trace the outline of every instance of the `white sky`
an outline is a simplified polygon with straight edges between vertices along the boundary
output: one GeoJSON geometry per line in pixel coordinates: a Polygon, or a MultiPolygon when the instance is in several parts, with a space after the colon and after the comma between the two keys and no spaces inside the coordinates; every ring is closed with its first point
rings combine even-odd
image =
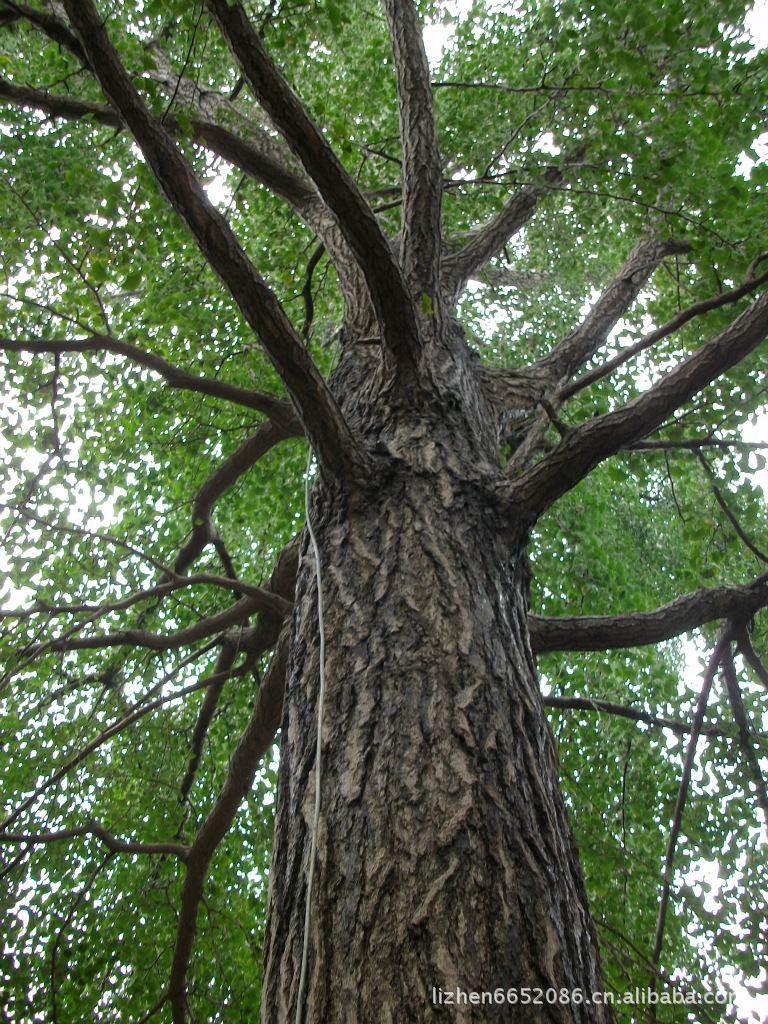
{"type": "Polygon", "coordinates": [[[757,48],[762,49],[768,46],[768,0],[758,0],[746,16],[745,21],[749,31],[757,48]]]}

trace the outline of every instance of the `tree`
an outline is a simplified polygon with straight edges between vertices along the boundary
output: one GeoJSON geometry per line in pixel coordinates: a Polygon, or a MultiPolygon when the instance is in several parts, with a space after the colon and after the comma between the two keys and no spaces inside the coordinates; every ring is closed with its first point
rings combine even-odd
{"type": "MultiPolygon", "coordinates": [[[[316,0],[264,4],[0,0],[4,156],[2,209],[6,475],[2,511],[5,587],[3,821],[6,1019],[239,1020],[272,1022],[443,1019],[457,987],[502,998],[461,1008],[466,1020],[599,1022],[615,1016],[593,996],[636,988],[715,997],[734,979],[756,979],[766,955],[764,819],[768,808],[761,756],[767,562],[762,494],[749,477],[763,457],[740,429],[765,403],[766,163],[745,158],[761,131],[768,61],[743,35],[741,3],[673,0],[656,9],[625,0],[455,4],[316,0]],[[698,688],[682,672],[681,636],[697,629],[711,651],[698,688]],[[439,68],[427,64],[422,26],[444,21],[448,37],[439,68]],[[279,781],[272,751],[280,730],[279,781]]],[[[711,1000],[707,1007],[617,1005],[618,1019],[715,1019],[725,1011],[711,1000]]]]}

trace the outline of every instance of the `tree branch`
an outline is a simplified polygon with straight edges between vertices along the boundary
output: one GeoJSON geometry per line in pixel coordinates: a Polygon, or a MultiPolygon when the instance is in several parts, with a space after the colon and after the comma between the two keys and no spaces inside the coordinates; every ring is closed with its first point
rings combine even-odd
{"type": "MultiPolygon", "coordinates": [[[[200,585],[211,585],[262,601],[260,612],[286,617],[293,610],[290,602],[264,588],[212,573],[199,573],[187,576],[166,573],[166,579],[152,587],[133,592],[124,598],[99,605],[63,605],[53,606],[40,602],[25,610],[0,610],[0,618],[28,619],[36,615],[56,615],[88,613],[88,618],[73,628],[82,629],[86,625],[107,614],[123,610],[143,601],[156,600],[176,591],[200,585]]],[[[65,641],[66,637],[59,640],[65,641]]]]}
{"type": "Polygon", "coordinates": [[[227,490],[265,454],[281,441],[291,436],[299,436],[300,423],[296,419],[297,432],[291,434],[270,422],[262,424],[211,474],[198,490],[193,501],[191,511],[192,531],[190,537],[179,551],[174,562],[174,571],[182,575],[197,559],[206,545],[215,541],[218,535],[211,518],[214,505],[227,490]]]}
{"type": "Polygon", "coordinates": [[[111,852],[146,855],[169,855],[178,857],[182,862],[186,861],[190,848],[182,844],[168,842],[150,843],[126,841],[119,839],[98,824],[91,822],[84,826],[70,828],[52,832],[30,833],[8,833],[0,830],[0,844],[25,845],[46,845],[56,842],[86,836],[93,836],[101,840],[111,852]]]}
{"type": "MultiPolygon", "coordinates": [[[[283,598],[287,602],[293,602],[295,591],[300,547],[303,535],[303,531],[290,540],[277,555],[273,572],[263,589],[283,598]]],[[[243,630],[241,648],[256,657],[273,648],[277,642],[284,626],[286,617],[270,612],[260,613],[257,622],[252,630],[243,630]]]]}
{"type": "Polygon", "coordinates": [[[237,744],[230,760],[227,777],[214,805],[199,830],[189,850],[177,926],[177,934],[169,980],[169,992],[175,1024],[187,1024],[186,976],[195,936],[198,911],[211,858],[219,844],[228,831],[243,799],[252,785],[258,764],[273,742],[281,720],[289,639],[287,628],[282,634],[261,684],[251,719],[237,744]]]}
{"type": "MultiPolygon", "coordinates": [[[[249,125],[248,139],[242,138],[219,123],[192,115],[189,119],[193,139],[284,199],[322,241],[337,272],[341,288],[346,300],[352,328],[357,334],[372,334],[370,300],[362,273],[333,216],[309,183],[277,160],[274,155],[274,139],[249,125]]],[[[55,117],[78,121],[88,118],[99,124],[120,130],[127,127],[123,117],[107,104],[84,101],[23,86],[0,79],[0,100],[19,106],[29,106],[55,117]]],[[[178,118],[168,112],[163,119],[164,128],[176,137],[184,136],[178,118]]]]}
{"type": "Polygon", "coordinates": [[[768,793],[764,776],[760,765],[758,752],[755,748],[752,731],[742,697],[730,643],[722,655],[722,673],[726,683],[726,689],[731,710],[738,729],[739,744],[751,773],[766,826],[768,828],[768,793]]]}
{"type": "Polygon", "coordinates": [[[743,451],[759,451],[768,449],[768,443],[752,442],[746,442],[739,439],[719,439],[710,435],[704,437],[679,440],[643,440],[625,445],[622,450],[639,452],[685,450],[697,452],[705,448],[727,449],[734,448],[743,451]]]}
{"type": "Polygon", "coordinates": [[[745,545],[761,563],[768,564],[768,556],[758,548],[742,528],[736,517],[729,507],[723,496],[722,492],[715,482],[715,474],[699,448],[697,452],[698,460],[708,475],[712,492],[719,506],[733,527],[737,535],[745,545]]]}
{"type": "Polygon", "coordinates": [[[188,766],[179,788],[181,802],[187,803],[201,759],[204,742],[215,713],[225,684],[229,678],[238,653],[238,644],[233,640],[222,645],[214,668],[213,675],[215,679],[207,688],[199,709],[191,741],[191,751],[188,766]]]}
{"type": "Polygon", "coordinates": [[[223,216],[215,209],[188,163],[159,122],[148,111],[121,62],[91,0],[63,0],[67,13],[88,55],[103,92],[125,120],[150,167],[160,189],[187,226],[206,259],[226,285],[246,319],[259,338],[295,404],[322,467],[333,476],[357,474],[366,460],[352,437],[330,390],[277,300],[244,253],[223,216]]]}
{"type": "Polygon", "coordinates": [[[664,257],[676,252],[689,251],[689,243],[651,238],[638,243],[613,279],[604,290],[582,323],[555,346],[547,355],[529,366],[530,372],[539,375],[545,386],[539,402],[545,411],[530,428],[508,462],[507,475],[518,474],[526,469],[543,446],[544,439],[552,422],[564,433],[556,416],[563,400],[560,391],[553,391],[556,385],[569,377],[605,343],[610,333],[622,315],[634,301],[642,287],[664,257]]]}
{"type": "Polygon", "coordinates": [[[652,238],[638,242],[614,278],[606,287],[582,323],[561,341],[545,356],[532,365],[532,369],[542,369],[553,382],[569,377],[604,344],[611,330],[635,300],[642,287],[662,260],[669,255],[690,251],[690,243],[667,239],[652,238]]]}
{"type": "MultiPolygon", "coordinates": [[[[319,206],[317,195],[309,183],[278,161],[273,154],[272,140],[265,133],[250,126],[248,139],[239,136],[219,123],[193,114],[189,119],[193,139],[202,143],[214,153],[235,166],[288,202],[301,215],[310,208],[319,206]]],[[[128,127],[124,117],[110,105],[41,90],[0,79],[0,100],[10,104],[38,109],[55,118],[77,121],[88,119],[105,127],[121,130],[128,127]]],[[[177,117],[172,113],[166,113],[162,125],[174,136],[183,134],[177,117]]]]}
{"type": "MultiPolygon", "coordinates": [[[[669,730],[678,735],[684,735],[691,732],[692,727],[675,720],[659,717],[632,707],[600,699],[544,695],[542,699],[545,706],[558,709],[589,711],[606,713],[669,730]]],[[[701,731],[706,736],[724,736],[724,731],[715,727],[710,727],[701,731]]]]}
{"type": "Polygon", "coordinates": [[[57,928],[55,934],[55,938],[51,946],[50,963],[50,989],[51,1011],[51,1024],[59,1024],[57,1005],[57,959],[63,936],[70,926],[79,906],[83,901],[91,888],[114,854],[110,853],[92,870],[77,891],[66,915],[57,928]]]}
{"type": "Polygon", "coordinates": [[[285,400],[269,394],[243,388],[214,379],[197,376],[142,348],[109,335],[93,334],[84,339],[32,339],[20,340],[0,337],[0,350],[11,352],[26,352],[42,354],[109,352],[126,357],[134,363],[151,370],[164,378],[170,387],[203,394],[252,409],[265,415],[287,436],[303,436],[301,425],[291,404],[285,400]]]}
{"type": "Polygon", "coordinates": [[[764,574],[749,584],[743,586],[700,588],[652,611],[609,616],[544,617],[531,614],[528,618],[532,648],[535,653],[555,651],[580,651],[617,649],[658,643],[691,631],[711,621],[724,618],[739,620],[749,619],[758,611],[768,606],[768,574],[764,574]]]}
{"type": "Polygon", "coordinates": [[[526,186],[507,200],[503,208],[484,224],[468,233],[467,239],[461,249],[444,257],[442,267],[443,286],[448,294],[457,300],[469,279],[479,271],[497,253],[501,250],[507,241],[521,230],[533,217],[540,199],[546,192],[549,185],[562,183],[565,174],[560,168],[550,167],[542,175],[539,181],[526,186]]]}
{"type": "Polygon", "coordinates": [[[638,440],[659,427],[671,414],[720,375],[738,363],[757,347],[768,334],[768,293],[764,293],[735,319],[727,328],[666,374],[646,392],[614,411],[594,418],[568,431],[558,445],[522,474],[502,487],[501,498],[516,517],[532,525],[544,510],[587,475],[596,465],[628,444],[638,440]]]}
{"type": "MultiPolygon", "coordinates": [[[[687,797],[697,744],[701,731],[711,688],[715,673],[732,635],[731,622],[725,622],[719,631],[717,640],[706,670],[694,715],[668,841],[662,876],[662,889],[659,905],[653,950],[651,960],[653,968],[657,968],[660,960],[670,889],[673,876],[674,858],[677,841],[682,825],[682,817],[687,797]]],[[[655,988],[656,974],[654,969],[649,984],[651,988],[655,988]]]]}
{"type": "MultiPolygon", "coordinates": [[[[337,272],[346,304],[347,324],[353,331],[371,334],[373,312],[363,276],[355,258],[340,230],[337,220],[309,182],[289,169],[289,155],[279,140],[242,115],[229,97],[203,89],[196,83],[176,74],[168,58],[157,44],[153,44],[152,51],[158,67],[150,76],[161,84],[173,102],[181,101],[199,115],[190,119],[194,137],[201,138],[205,145],[286,200],[323,243],[337,272]],[[242,137],[220,123],[219,113],[222,108],[242,125],[242,137]]],[[[164,115],[164,125],[176,119],[164,115]]]]}
{"type": "Polygon", "coordinates": [[[415,310],[407,285],[386,238],[371,208],[304,107],[273,63],[240,3],[230,4],[225,0],[205,0],[208,9],[214,18],[238,63],[250,88],[316,185],[323,199],[333,214],[363,273],[383,335],[383,343],[395,358],[397,373],[413,376],[419,336],[415,310]]]}
{"type": "Polygon", "coordinates": [[[72,33],[67,25],[58,18],[41,10],[22,4],[14,3],[9,0],[0,0],[0,5],[14,15],[14,20],[24,20],[39,29],[53,41],[71,53],[83,66],[88,67],[88,59],[76,36],[72,33]]]}
{"type": "Polygon", "coordinates": [[[96,750],[115,736],[158,708],[170,702],[181,699],[211,684],[211,676],[175,692],[158,698],[148,703],[141,702],[120,719],[106,728],[102,732],[68,760],[50,776],[36,786],[33,792],[0,822],[0,833],[4,832],[27,810],[34,805],[36,799],[76,768],[96,750]]]}
{"type": "Polygon", "coordinates": [[[221,633],[227,629],[242,623],[251,615],[261,610],[274,610],[275,596],[262,591],[258,596],[254,595],[242,598],[224,610],[199,621],[193,625],[169,634],[163,635],[140,629],[127,629],[99,636],[77,638],[67,635],[25,649],[24,654],[32,658],[45,651],[98,650],[114,647],[128,646],[141,647],[158,651],[174,650],[221,633]]]}
{"type": "Polygon", "coordinates": [[[442,171],[429,70],[418,13],[412,0],[385,0],[384,5],[388,23],[394,63],[403,162],[402,169],[403,196],[401,261],[408,286],[413,296],[427,296],[437,305],[439,294],[440,261],[442,240],[441,206],[442,202],[442,171]]]}
{"type": "MultiPolygon", "coordinates": [[[[275,140],[250,126],[247,141],[216,122],[191,116],[189,120],[193,139],[284,199],[322,241],[336,270],[347,307],[346,311],[347,325],[354,335],[365,336],[374,334],[373,310],[362,273],[333,216],[309,183],[276,160],[273,154],[275,140]]],[[[53,116],[75,121],[89,118],[99,124],[120,130],[126,127],[123,118],[108,105],[50,93],[0,80],[0,101],[36,108],[53,116]]],[[[163,125],[176,138],[184,135],[176,115],[169,113],[164,116],[163,125]]]]}
{"type": "MultiPolygon", "coordinates": [[[[83,537],[94,540],[99,540],[124,550],[147,562],[164,574],[167,580],[175,579],[175,574],[159,560],[121,539],[102,532],[51,522],[25,509],[23,501],[20,506],[11,506],[0,503],[0,507],[10,509],[23,518],[36,523],[53,533],[63,533],[67,535],[83,537]]],[[[127,601],[126,606],[135,602],[132,595],[127,601]]],[[[70,610],[74,612],[82,609],[74,605],[70,610]]],[[[95,606],[99,614],[104,606],[95,606]]],[[[220,578],[216,577],[217,583],[220,578]]]]}
{"type": "Polygon", "coordinates": [[[765,688],[768,689],[768,671],[755,651],[750,639],[748,629],[745,627],[740,629],[736,637],[738,650],[746,662],[751,668],[765,688]]]}
{"type": "Polygon", "coordinates": [[[749,280],[739,287],[691,305],[679,312],[663,325],[651,332],[635,344],[622,351],[602,365],[584,374],[558,391],[558,399],[563,402],[573,395],[608,375],[635,356],[676,331],[687,322],[712,310],[735,302],[759,288],[768,281],[768,271],[758,278],[749,280]]]}

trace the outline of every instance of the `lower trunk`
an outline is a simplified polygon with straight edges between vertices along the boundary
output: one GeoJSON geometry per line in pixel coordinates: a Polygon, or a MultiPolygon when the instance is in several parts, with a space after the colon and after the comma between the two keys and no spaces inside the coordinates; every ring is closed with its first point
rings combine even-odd
{"type": "MultiPolygon", "coordinates": [[[[602,987],[597,946],[576,848],[559,787],[557,758],[540,697],[527,632],[527,560],[478,488],[439,475],[402,470],[383,484],[374,502],[349,504],[315,486],[313,519],[319,541],[325,613],[327,691],[325,700],[321,807],[302,1020],[316,1024],[446,1020],[457,997],[463,1021],[603,1022],[608,1011],[586,1000],[602,987]]],[[[294,1024],[301,967],[311,830],[314,808],[319,649],[314,557],[306,543],[299,578],[282,735],[279,799],[271,874],[261,1024],[294,1024]]]]}

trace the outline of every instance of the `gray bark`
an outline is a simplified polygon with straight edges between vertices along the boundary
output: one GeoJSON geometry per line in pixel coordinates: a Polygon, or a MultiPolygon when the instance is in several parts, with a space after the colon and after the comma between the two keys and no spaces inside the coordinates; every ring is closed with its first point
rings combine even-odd
{"type": "MultiPolygon", "coordinates": [[[[454,369],[463,384],[437,416],[429,401],[393,426],[382,397],[360,391],[358,376],[376,377],[354,352],[347,354],[337,377],[337,400],[350,423],[385,451],[375,486],[338,488],[321,477],[313,489],[311,514],[319,542],[325,614],[327,688],[324,713],[321,811],[310,932],[304,1022],[356,1022],[446,1019],[446,1007],[434,1002],[434,992],[521,988],[601,990],[598,949],[574,839],[559,788],[557,758],[538,688],[527,624],[527,559],[508,521],[499,514],[490,488],[494,430],[482,410],[478,375],[470,353],[456,339],[444,342],[460,362],[454,369]],[[468,441],[466,419],[488,424],[468,441]]],[[[263,1024],[294,1022],[301,964],[311,825],[314,807],[319,654],[315,561],[306,542],[299,569],[283,722],[278,808],[271,875],[262,1006],[263,1024]]],[[[588,1022],[609,1020],[599,1005],[462,1006],[463,1020],[588,1022]]],[[[437,391],[448,383],[437,367],[432,377],[437,391]]]]}

